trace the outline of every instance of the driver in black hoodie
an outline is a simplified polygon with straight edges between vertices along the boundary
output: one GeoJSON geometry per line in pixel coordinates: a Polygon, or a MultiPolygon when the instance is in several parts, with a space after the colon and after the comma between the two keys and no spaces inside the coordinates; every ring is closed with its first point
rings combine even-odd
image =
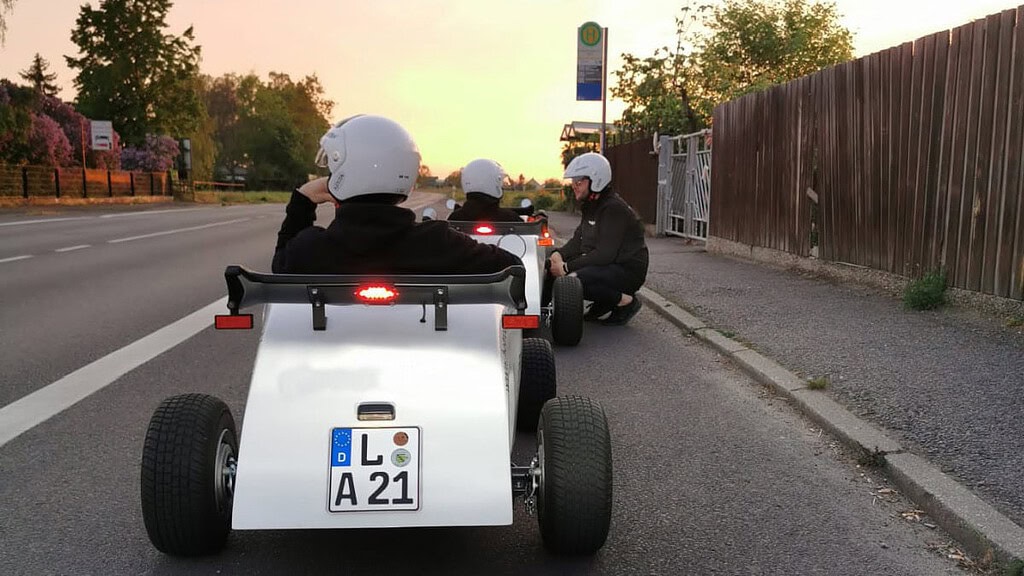
{"type": "Polygon", "coordinates": [[[359,115],[339,123],[322,138],[317,164],[330,169],[330,177],[313,180],[295,190],[286,208],[286,217],[279,232],[272,267],[274,273],[309,274],[480,274],[498,272],[510,266],[523,264],[518,257],[497,247],[478,243],[471,238],[449,228],[445,222],[416,223],[414,212],[396,205],[408,198],[418,172],[421,156],[410,135],[394,121],[379,116],[359,115]],[[335,220],[326,228],[314,226],[316,205],[331,201],[336,205],[335,220]]]}
{"type": "Polygon", "coordinates": [[[467,164],[461,171],[461,183],[466,196],[466,201],[463,206],[453,211],[449,216],[448,221],[483,222],[522,222],[522,218],[514,211],[500,207],[500,201],[503,195],[503,187],[505,172],[497,162],[486,159],[477,159],[467,164]]]}

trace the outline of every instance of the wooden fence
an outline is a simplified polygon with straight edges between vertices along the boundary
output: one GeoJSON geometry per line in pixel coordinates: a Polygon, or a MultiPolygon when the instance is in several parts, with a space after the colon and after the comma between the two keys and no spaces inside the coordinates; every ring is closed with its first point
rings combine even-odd
{"type": "Polygon", "coordinates": [[[17,166],[0,164],[0,197],[22,197],[91,198],[137,196],[160,196],[172,194],[172,185],[169,173],[131,172],[75,168],[59,168],[36,166],[17,166]]]}
{"type": "Polygon", "coordinates": [[[807,256],[816,245],[821,258],[915,276],[934,270],[945,270],[951,286],[1017,299],[1024,296],[1024,8],[1020,6],[949,31],[932,35],[721,105],[715,109],[710,235],[807,256]]]}
{"type": "Polygon", "coordinates": [[[644,222],[652,224],[657,221],[657,190],[658,156],[652,153],[652,138],[646,137],[632,142],[609,147],[605,155],[612,167],[613,181],[613,188],[638,214],[644,222]]]}

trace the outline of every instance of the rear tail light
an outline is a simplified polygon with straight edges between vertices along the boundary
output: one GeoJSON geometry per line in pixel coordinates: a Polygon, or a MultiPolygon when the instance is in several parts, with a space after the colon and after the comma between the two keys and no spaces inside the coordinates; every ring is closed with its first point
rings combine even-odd
{"type": "Polygon", "coordinates": [[[245,314],[243,315],[215,315],[215,328],[219,330],[248,329],[253,329],[253,314],[245,314]]]}
{"type": "Polygon", "coordinates": [[[356,292],[357,298],[363,303],[376,305],[381,304],[392,304],[397,298],[399,293],[391,287],[383,286],[368,286],[360,289],[356,292]]]}
{"type": "Polygon", "coordinates": [[[502,320],[502,327],[505,329],[537,329],[540,325],[540,317],[537,315],[503,315],[502,320]]]}
{"type": "Polygon", "coordinates": [[[539,246],[554,246],[554,241],[549,232],[548,225],[544,223],[541,228],[541,235],[537,242],[539,246]]]}
{"type": "Polygon", "coordinates": [[[475,233],[482,235],[489,235],[494,233],[494,229],[490,226],[482,225],[475,228],[475,233]]]}

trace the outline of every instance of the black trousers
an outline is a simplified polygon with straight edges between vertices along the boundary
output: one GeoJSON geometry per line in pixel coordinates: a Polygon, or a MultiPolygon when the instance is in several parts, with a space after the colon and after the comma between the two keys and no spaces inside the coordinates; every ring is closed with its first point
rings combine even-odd
{"type": "MultiPolygon", "coordinates": [[[[590,266],[574,271],[584,287],[584,298],[604,307],[613,307],[618,305],[623,293],[633,295],[643,283],[638,283],[634,276],[620,265],[615,264],[600,266],[590,266]]],[[[544,293],[542,300],[546,305],[550,300],[551,288],[555,278],[548,273],[545,280],[544,293]]]]}

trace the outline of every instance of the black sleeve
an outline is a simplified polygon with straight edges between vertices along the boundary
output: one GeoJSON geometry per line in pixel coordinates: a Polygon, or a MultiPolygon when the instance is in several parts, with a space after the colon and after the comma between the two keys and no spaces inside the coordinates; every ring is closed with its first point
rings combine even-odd
{"type": "Polygon", "coordinates": [[[292,195],[286,207],[286,216],[280,229],[272,263],[272,272],[276,274],[287,273],[288,269],[287,248],[292,239],[301,231],[312,226],[315,220],[316,212],[316,205],[307,197],[295,190],[292,195]]]}
{"type": "Polygon", "coordinates": [[[582,223],[581,223],[574,232],[570,240],[556,250],[562,257],[565,262],[567,262],[580,256],[581,251],[582,223]]]}
{"type": "Polygon", "coordinates": [[[446,229],[448,244],[451,248],[451,253],[457,268],[454,273],[463,274],[481,274],[498,272],[510,266],[522,265],[521,259],[509,252],[496,246],[479,243],[468,236],[452,229],[446,229]]]}
{"type": "Polygon", "coordinates": [[[596,249],[571,260],[567,260],[568,271],[572,272],[588,266],[610,265],[616,261],[624,240],[626,232],[632,220],[632,215],[628,208],[621,208],[615,204],[602,211],[596,224],[598,241],[596,249]]]}

